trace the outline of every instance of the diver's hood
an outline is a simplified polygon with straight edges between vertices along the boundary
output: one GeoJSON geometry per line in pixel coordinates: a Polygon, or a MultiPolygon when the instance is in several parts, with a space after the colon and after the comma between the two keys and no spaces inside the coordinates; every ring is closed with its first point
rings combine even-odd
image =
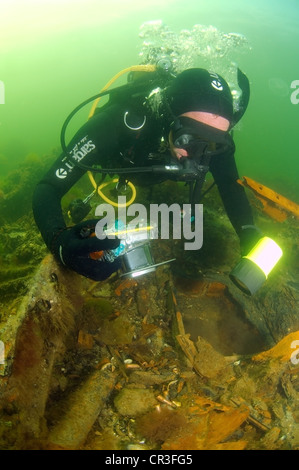
{"type": "Polygon", "coordinates": [[[217,74],[213,74],[204,69],[188,69],[179,74],[165,90],[166,99],[171,113],[173,121],[180,116],[189,111],[202,111],[211,113],[226,118],[230,123],[229,131],[231,130],[243,116],[248,106],[250,94],[250,88],[249,81],[246,75],[238,68],[237,71],[237,77],[238,85],[242,93],[237,104],[237,110],[234,109],[232,93],[230,88],[224,78],[217,74]],[[216,84],[214,77],[217,76],[216,84]]]}

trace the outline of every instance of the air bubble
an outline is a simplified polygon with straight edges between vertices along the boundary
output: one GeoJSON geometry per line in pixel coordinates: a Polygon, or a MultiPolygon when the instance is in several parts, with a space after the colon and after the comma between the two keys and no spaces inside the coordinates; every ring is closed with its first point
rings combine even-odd
{"type": "Polygon", "coordinates": [[[235,32],[225,33],[219,30],[214,25],[208,25],[196,24],[190,29],[183,29],[177,33],[173,31],[161,20],[154,20],[143,23],[140,27],[140,31],[139,36],[143,41],[139,55],[143,64],[156,64],[158,59],[168,57],[172,64],[172,69],[175,73],[179,73],[186,69],[194,67],[200,67],[205,68],[212,72],[216,72],[223,76],[230,85],[233,93],[234,103],[234,107],[238,109],[238,101],[240,94],[237,78],[237,70],[238,66],[236,62],[241,54],[250,52],[251,47],[247,39],[243,34],[235,32]]]}

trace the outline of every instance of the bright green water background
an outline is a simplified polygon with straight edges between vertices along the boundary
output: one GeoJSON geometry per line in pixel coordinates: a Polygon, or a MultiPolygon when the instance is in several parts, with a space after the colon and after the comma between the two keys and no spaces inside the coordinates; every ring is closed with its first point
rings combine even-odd
{"type": "Polygon", "coordinates": [[[138,28],[146,21],[161,19],[173,30],[190,29],[197,23],[214,26],[224,32],[237,32],[246,36],[253,49],[237,57],[238,66],[251,78],[251,101],[240,128],[235,134],[237,149],[236,157],[240,173],[265,184],[299,203],[299,105],[291,104],[291,82],[299,79],[299,0],[139,0],[0,0],[0,83],[5,86],[5,104],[0,104],[0,177],[18,165],[28,153],[35,152],[42,155],[59,146],[60,129],[65,118],[78,103],[98,92],[109,79],[121,69],[140,62],[138,54],[142,46],[138,28]]]}

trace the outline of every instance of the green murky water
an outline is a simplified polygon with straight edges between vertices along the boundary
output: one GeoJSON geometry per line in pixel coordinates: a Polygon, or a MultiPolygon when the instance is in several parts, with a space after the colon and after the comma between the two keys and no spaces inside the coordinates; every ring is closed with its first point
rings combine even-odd
{"type": "MultiPolygon", "coordinates": [[[[167,0],[163,2],[130,0],[126,2],[114,0],[108,3],[101,0],[50,0],[1,0],[0,29],[1,48],[0,53],[0,173],[1,177],[22,162],[27,154],[33,152],[41,155],[59,147],[59,131],[66,116],[82,100],[98,92],[107,81],[121,69],[140,62],[142,40],[139,36],[139,28],[145,21],[161,19],[177,35],[181,30],[191,30],[195,24],[211,25],[223,33],[237,33],[245,36],[251,47],[244,51],[232,50],[227,60],[235,60],[249,77],[251,84],[251,98],[250,105],[239,129],[235,134],[237,145],[237,159],[240,172],[262,182],[299,203],[299,191],[297,181],[299,170],[297,129],[299,106],[291,102],[291,96],[297,97],[295,88],[291,88],[292,81],[299,80],[298,48],[299,24],[298,3],[294,0],[279,1],[261,0],[246,1],[230,0],[192,0],[187,3],[181,0],[167,0]]],[[[197,65],[203,64],[201,55],[197,65]]]]}
{"type": "MultiPolygon", "coordinates": [[[[172,48],[178,71],[190,66],[207,67],[224,75],[234,88],[234,73],[237,64],[250,79],[251,97],[248,110],[234,132],[237,148],[236,157],[239,173],[270,187],[299,204],[298,118],[299,114],[299,65],[298,61],[299,17],[298,0],[189,0],[109,0],[0,0],[0,319],[2,323],[17,314],[19,303],[28,290],[35,269],[47,252],[30,214],[32,191],[41,174],[60,151],[60,129],[66,117],[82,101],[99,92],[110,79],[121,70],[143,62],[152,45],[172,48]],[[151,20],[150,28],[140,27],[151,20]]],[[[195,295],[190,297],[178,295],[178,306],[182,312],[187,334],[194,340],[201,334],[222,355],[248,355],[265,349],[263,338],[246,320],[253,313],[256,324],[264,321],[276,342],[289,332],[298,330],[298,285],[296,281],[298,270],[298,249],[296,220],[282,226],[266,218],[262,222],[282,241],[286,250],[281,272],[269,282],[270,297],[265,289],[257,300],[242,306],[225,297],[195,295]],[[261,309],[252,308],[260,302],[261,309]]],[[[117,334],[132,334],[132,345],[127,349],[128,338],[121,337],[118,345],[124,359],[130,353],[134,359],[118,364],[125,378],[128,370],[140,372],[138,361],[149,367],[130,383],[141,389],[154,387],[158,394],[166,391],[173,400],[171,385],[177,382],[178,397],[185,380],[193,393],[209,396],[216,400],[220,397],[198,379],[190,370],[181,382],[167,373],[178,374],[173,349],[162,350],[169,340],[168,313],[161,292],[167,293],[168,278],[158,277],[157,288],[146,279],[139,285],[122,286],[123,295],[107,284],[108,296],[100,286],[88,286],[88,296],[112,299],[114,307],[107,322],[107,345],[111,334],[113,349],[117,334]],[[124,328],[119,306],[128,314],[136,310],[136,317],[127,319],[128,328],[124,328]],[[156,355],[159,377],[150,369],[153,350],[156,355]],[[141,333],[139,345],[134,343],[139,329],[141,333]],[[140,359],[147,352],[148,364],[140,359]]],[[[228,365],[236,369],[227,377],[227,361],[217,362],[212,350],[199,357],[197,367],[207,365],[208,378],[213,382],[214,373],[223,373],[225,387],[231,387],[232,396],[243,397],[258,413],[248,433],[249,448],[280,449],[286,439],[286,448],[299,448],[298,423],[298,370],[286,361],[282,377],[280,362],[269,371],[264,364],[262,371],[240,360],[228,365]],[[267,431],[272,411],[272,426],[278,433],[260,443],[261,434],[267,431]]],[[[225,280],[238,249],[230,226],[217,205],[217,195],[212,191],[208,196],[209,208],[204,227],[218,225],[212,236],[206,228],[204,253],[179,259],[180,275],[186,275],[184,291],[195,271],[201,283],[201,267],[220,269],[215,273],[225,280]],[[212,248],[206,260],[205,246],[212,248]]],[[[84,382],[82,371],[94,356],[99,361],[107,355],[103,333],[98,338],[92,326],[87,324],[85,341],[78,364],[71,358],[55,364],[47,417],[49,428],[56,421],[55,399],[79,379],[84,382]]],[[[131,421],[117,415],[114,403],[97,423],[86,449],[118,449],[120,444],[113,442],[116,422],[122,436],[131,421]],[[108,430],[108,442],[102,442],[102,429],[108,430]]],[[[18,432],[27,434],[26,419],[20,420],[22,431],[18,431],[18,409],[9,401],[0,418],[0,448],[45,446],[45,442],[19,443],[16,439],[18,432]]],[[[22,372],[29,381],[25,388],[29,404],[36,395],[34,374],[26,374],[26,368],[34,358],[33,349],[43,345],[28,340],[20,346],[22,372]]],[[[68,128],[67,141],[88,117],[88,106],[77,115],[68,128]]],[[[143,436],[150,440],[164,424],[151,428],[152,414],[142,428],[143,436]]],[[[52,271],[50,287],[59,298],[59,285],[52,271]]],[[[33,408],[24,406],[29,418],[39,423],[33,408]]],[[[126,449],[141,448],[136,440],[125,442],[126,449]]],[[[184,443],[167,443],[165,449],[181,449],[184,443]]],[[[46,390],[39,406],[44,407],[49,397],[46,390]]],[[[164,200],[163,187],[159,189],[155,196],[164,200]]],[[[33,310],[30,303],[29,314],[34,315],[42,310],[33,310]]],[[[38,377],[39,357],[37,353],[35,365],[38,377]]],[[[182,402],[183,408],[189,410],[189,403],[182,402]]],[[[174,420],[172,426],[177,427],[181,422],[174,420]]],[[[46,339],[45,345],[57,347],[46,339]]],[[[242,432],[234,438],[242,439],[242,432]]],[[[46,307],[53,305],[47,300],[46,307]]]]}

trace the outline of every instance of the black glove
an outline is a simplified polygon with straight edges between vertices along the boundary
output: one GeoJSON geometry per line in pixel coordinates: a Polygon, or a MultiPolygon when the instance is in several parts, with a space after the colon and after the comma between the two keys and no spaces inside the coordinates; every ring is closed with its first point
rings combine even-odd
{"type": "Polygon", "coordinates": [[[99,219],[82,222],[74,226],[66,228],[57,234],[52,244],[52,251],[55,257],[65,266],[88,278],[98,281],[108,278],[111,274],[119,269],[121,264],[118,257],[112,262],[106,261],[102,259],[91,259],[90,253],[98,252],[104,250],[111,250],[117,248],[120,242],[118,239],[107,239],[101,240],[91,234],[95,232],[95,226],[99,219]]]}
{"type": "Polygon", "coordinates": [[[255,245],[263,236],[263,234],[259,228],[253,225],[246,225],[242,226],[242,229],[239,234],[241,253],[242,256],[247,255],[249,252],[255,245]]]}

